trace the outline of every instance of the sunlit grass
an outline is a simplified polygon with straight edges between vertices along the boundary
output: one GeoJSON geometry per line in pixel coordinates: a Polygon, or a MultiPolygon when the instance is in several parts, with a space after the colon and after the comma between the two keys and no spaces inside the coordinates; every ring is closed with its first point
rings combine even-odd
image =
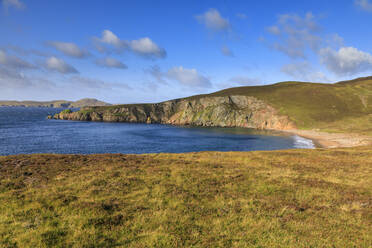
{"type": "Polygon", "coordinates": [[[272,85],[251,87],[240,87],[227,89],[211,94],[213,96],[240,95],[247,95],[254,96],[265,101],[273,106],[281,113],[288,116],[291,120],[295,122],[298,128],[305,129],[312,129],[314,128],[332,132],[352,132],[364,134],[372,134],[371,127],[372,125],[371,118],[367,116],[372,114],[372,78],[361,78],[355,80],[334,84],[305,83],[301,82],[285,82],[272,85]]]}
{"type": "Polygon", "coordinates": [[[0,246],[7,247],[184,247],[372,247],[371,223],[372,213],[371,199],[372,179],[372,147],[347,149],[273,151],[263,152],[207,152],[183,154],[121,155],[24,155],[0,157],[0,246]]]}

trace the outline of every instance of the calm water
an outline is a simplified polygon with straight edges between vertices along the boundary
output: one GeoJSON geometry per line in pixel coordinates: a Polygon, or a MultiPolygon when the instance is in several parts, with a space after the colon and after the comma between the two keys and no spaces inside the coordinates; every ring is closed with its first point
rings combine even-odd
{"type": "Polygon", "coordinates": [[[202,128],[178,127],[166,125],[148,124],[111,123],[91,122],[82,122],[55,120],[47,120],[46,115],[61,112],[61,109],[43,108],[0,107],[0,155],[5,155],[25,153],[78,153],[82,154],[99,153],[149,153],[168,152],[172,153],[202,151],[235,151],[268,150],[295,148],[313,148],[311,141],[299,137],[270,132],[260,132],[248,129],[234,128],[202,128]]]}

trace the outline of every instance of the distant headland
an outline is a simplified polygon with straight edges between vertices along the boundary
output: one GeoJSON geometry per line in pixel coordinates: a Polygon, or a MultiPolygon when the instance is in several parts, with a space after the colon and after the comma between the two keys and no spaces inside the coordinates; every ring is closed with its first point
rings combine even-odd
{"type": "Polygon", "coordinates": [[[0,107],[8,106],[15,107],[43,107],[62,108],[78,108],[90,106],[107,106],[111,105],[111,104],[91,98],[85,98],[77,101],[58,100],[50,101],[0,101],[0,107]]]}

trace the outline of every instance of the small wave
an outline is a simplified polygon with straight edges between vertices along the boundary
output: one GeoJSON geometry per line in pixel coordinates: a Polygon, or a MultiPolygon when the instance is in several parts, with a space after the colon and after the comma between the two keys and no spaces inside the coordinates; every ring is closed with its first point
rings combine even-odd
{"type": "Polygon", "coordinates": [[[295,148],[306,149],[311,149],[315,148],[315,146],[312,140],[308,139],[295,135],[294,137],[293,135],[294,142],[294,146],[295,148]]]}

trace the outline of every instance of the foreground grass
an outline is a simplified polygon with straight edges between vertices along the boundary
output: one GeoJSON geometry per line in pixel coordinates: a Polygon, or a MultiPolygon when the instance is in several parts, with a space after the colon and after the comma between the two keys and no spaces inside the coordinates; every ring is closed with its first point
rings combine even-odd
{"type": "Polygon", "coordinates": [[[229,153],[209,152],[182,154],[119,155],[24,155],[0,157],[0,247],[214,247],[372,247],[372,147],[325,150],[299,150],[264,152],[233,152],[229,153]]]}

